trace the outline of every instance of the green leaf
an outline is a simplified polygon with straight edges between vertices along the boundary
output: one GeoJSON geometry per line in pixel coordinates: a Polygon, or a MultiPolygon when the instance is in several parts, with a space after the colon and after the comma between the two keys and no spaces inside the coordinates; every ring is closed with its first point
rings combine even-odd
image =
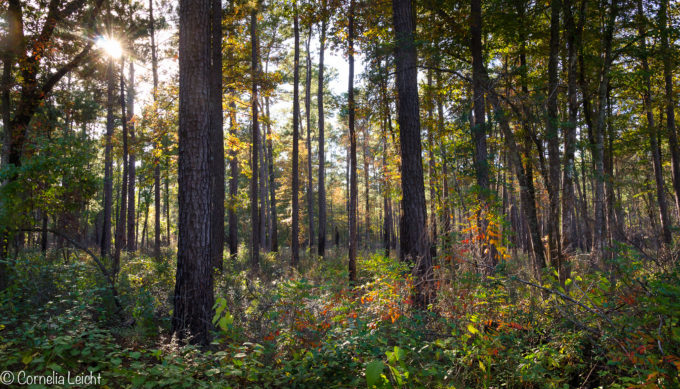
{"type": "Polygon", "coordinates": [[[380,360],[374,360],[376,361],[369,362],[366,366],[366,370],[365,372],[367,385],[369,388],[373,387],[377,383],[384,368],[384,363],[380,360]]]}

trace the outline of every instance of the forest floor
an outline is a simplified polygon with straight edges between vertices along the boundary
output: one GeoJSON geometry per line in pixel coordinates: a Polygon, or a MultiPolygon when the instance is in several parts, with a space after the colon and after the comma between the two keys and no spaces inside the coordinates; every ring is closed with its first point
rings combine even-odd
{"type": "Polygon", "coordinates": [[[287,266],[288,253],[264,254],[259,278],[249,275],[246,254],[225,262],[225,267],[215,278],[215,309],[213,343],[206,349],[181,345],[169,335],[174,283],[174,252],[166,252],[165,260],[157,262],[145,255],[125,256],[117,285],[121,310],[116,308],[110,289],[89,259],[75,252],[23,253],[15,259],[12,286],[0,295],[0,370],[35,376],[100,375],[99,386],[112,388],[293,387],[353,388],[358,387],[538,388],[599,387],[678,387],[680,362],[680,272],[677,266],[648,263],[624,247],[616,254],[615,274],[584,271],[588,261],[573,262],[572,276],[562,288],[552,274],[544,274],[542,290],[525,282],[530,279],[517,257],[501,264],[493,277],[482,278],[467,262],[446,255],[436,268],[438,298],[426,312],[411,307],[409,270],[398,260],[365,251],[358,262],[359,282],[352,289],[347,284],[346,251],[332,249],[323,260],[306,254],[297,272],[287,266]]]}

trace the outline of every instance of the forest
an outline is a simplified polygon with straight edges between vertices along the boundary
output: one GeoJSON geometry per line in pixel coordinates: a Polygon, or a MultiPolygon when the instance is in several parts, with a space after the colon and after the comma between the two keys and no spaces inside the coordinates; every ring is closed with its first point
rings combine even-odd
{"type": "Polygon", "coordinates": [[[680,388],[680,149],[676,117],[680,112],[680,2],[663,0],[4,0],[0,1],[0,109],[0,382],[3,387],[214,388],[680,388]]]}

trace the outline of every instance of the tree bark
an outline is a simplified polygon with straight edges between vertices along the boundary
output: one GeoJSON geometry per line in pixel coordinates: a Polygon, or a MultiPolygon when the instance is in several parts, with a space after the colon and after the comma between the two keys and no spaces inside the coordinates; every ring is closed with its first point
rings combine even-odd
{"type": "Polygon", "coordinates": [[[605,177],[604,164],[604,137],[606,129],[606,113],[607,93],[609,82],[609,74],[612,62],[612,45],[614,25],[616,20],[617,10],[617,0],[611,0],[610,14],[607,23],[602,40],[603,64],[600,76],[600,82],[598,90],[598,100],[597,119],[594,133],[593,156],[595,167],[595,226],[593,246],[594,253],[598,256],[602,256],[607,248],[606,237],[605,193],[604,192],[605,177]]]}
{"type": "Polygon", "coordinates": [[[212,173],[211,186],[211,239],[210,243],[213,266],[221,270],[223,265],[224,235],[225,166],[222,97],[222,4],[221,0],[211,0],[210,27],[211,31],[210,40],[210,66],[210,119],[211,123],[210,128],[211,164],[210,171],[212,173]]]}
{"type": "Polygon", "coordinates": [[[435,292],[432,283],[432,261],[427,233],[427,214],[425,200],[420,131],[419,104],[417,76],[417,55],[414,36],[415,30],[415,16],[410,0],[393,0],[393,21],[396,44],[395,50],[396,78],[398,97],[398,120],[400,131],[402,202],[403,215],[401,221],[401,248],[400,257],[413,265],[415,291],[414,305],[419,308],[425,308],[433,299],[435,292]]]}
{"type": "Polygon", "coordinates": [[[299,193],[299,165],[298,161],[299,155],[299,110],[300,112],[299,103],[299,23],[298,16],[297,1],[293,0],[294,18],[294,64],[293,107],[293,118],[292,183],[291,187],[292,191],[292,218],[291,241],[291,265],[297,268],[299,261],[299,201],[298,197],[299,193]]]}
{"type": "Polygon", "coordinates": [[[675,100],[673,88],[673,54],[669,45],[669,41],[668,4],[668,0],[661,0],[658,15],[658,26],[660,30],[661,52],[663,63],[663,72],[665,87],[666,121],[667,130],[671,155],[671,167],[676,207],[679,219],[680,217],[680,148],[677,137],[675,119],[675,100]]]}
{"type": "MultiPolygon", "coordinates": [[[[158,123],[154,123],[154,187],[154,248],[153,255],[156,260],[160,259],[161,231],[161,201],[160,178],[160,160],[159,156],[161,151],[161,145],[160,132],[158,127],[158,123]]],[[[149,0],[149,27],[151,43],[152,68],[153,86],[152,93],[155,113],[158,114],[158,69],[157,50],[155,38],[155,21],[153,13],[153,0],[149,0]]]]}
{"type": "Polygon", "coordinates": [[[305,103],[306,125],[307,136],[306,137],[308,182],[307,195],[308,221],[308,244],[311,251],[314,244],[314,215],[313,192],[312,156],[311,141],[311,122],[310,118],[311,98],[311,80],[312,66],[310,48],[310,44],[312,33],[312,27],[310,23],[307,41],[306,42],[306,69],[305,92],[305,103]]]}
{"type": "Polygon", "coordinates": [[[259,140],[258,105],[258,83],[259,71],[258,67],[259,61],[258,57],[257,16],[258,11],[256,7],[251,13],[251,23],[250,27],[251,39],[251,65],[252,87],[251,97],[252,121],[251,167],[252,173],[250,189],[251,215],[251,269],[256,272],[259,268],[259,253],[260,249],[259,226],[258,193],[258,162],[259,140]]]}
{"type": "Polygon", "coordinates": [[[179,233],[172,331],[181,339],[190,338],[190,342],[205,345],[209,344],[213,313],[213,270],[214,259],[211,252],[212,224],[211,206],[212,200],[212,188],[211,155],[214,150],[210,143],[213,139],[205,134],[211,134],[211,84],[213,80],[211,62],[211,11],[212,0],[180,0],[179,14],[180,18],[179,47],[179,142],[178,175],[179,233]]]}
{"type": "Polygon", "coordinates": [[[112,153],[112,140],[114,129],[114,116],[113,112],[115,87],[114,70],[113,58],[109,58],[107,69],[107,114],[105,140],[104,175],[104,199],[102,240],[100,252],[102,257],[108,257],[111,253],[111,245],[112,241],[111,232],[112,209],[113,199],[113,176],[112,153]]]}
{"type": "Polygon", "coordinates": [[[560,16],[561,4],[560,0],[551,0],[551,9],[550,36],[548,67],[547,114],[546,123],[548,150],[548,163],[549,167],[548,192],[549,199],[548,228],[550,259],[551,266],[559,272],[559,278],[562,285],[566,279],[562,260],[560,230],[560,178],[561,162],[559,146],[559,123],[557,98],[559,82],[558,77],[558,60],[560,40],[560,16]]]}
{"type": "Polygon", "coordinates": [[[120,269],[120,256],[121,250],[125,248],[126,232],[127,201],[128,191],[128,135],[126,109],[124,70],[124,58],[121,56],[120,65],[120,100],[121,112],[122,134],[122,147],[123,151],[122,160],[122,173],[120,199],[120,206],[118,214],[118,220],[116,224],[115,233],[114,262],[113,273],[114,279],[120,269]]]}
{"type": "Polygon", "coordinates": [[[644,82],[643,88],[642,101],[647,118],[647,133],[649,137],[649,147],[652,153],[652,166],[654,170],[654,180],[656,184],[656,198],[659,205],[659,217],[661,220],[662,235],[664,244],[671,245],[671,236],[670,221],[668,213],[668,206],[666,202],[665,186],[661,164],[661,153],[657,139],[656,126],[654,122],[654,112],[652,108],[652,85],[647,56],[647,31],[646,20],[642,6],[642,0],[637,0],[638,33],[640,44],[640,60],[642,63],[642,70],[644,82]]]}
{"type": "Polygon", "coordinates": [[[324,56],[326,36],[326,0],[322,0],[322,13],[320,29],[319,52],[318,79],[318,89],[317,93],[318,115],[318,191],[319,223],[318,232],[318,255],[323,257],[325,255],[326,235],[326,200],[325,177],[325,144],[324,101],[324,56]]]}
{"type": "MultiPolygon", "coordinates": [[[[271,121],[267,120],[267,150],[269,158],[268,159],[268,166],[270,206],[270,235],[271,251],[278,252],[278,231],[277,224],[278,226],[276,199],[276,178],[274,168],[273,144],[271,126],[271,121]]],[[[269,104],[270,106],[269,96],[265,97],[266,114],[268,118],[270,117],[269,104]]]]}
{"type": "Polygon", "coordinates": [[[350,0],[349,12],[348,37],[349,70],[348,83],[348,120],[350,145],[349,156],[349,177],[350,181],[349,200],[349,212],[348,216],[349,228],[349,261],[348,266],[350,283],[356,282],[357,278],[356,269],[357,247],[357,214],[358,198],[356,144],[355,121],[354,80],[354,0],[350,0]]]}
{"type": "Polygon", "coordinates": [[[576,132],[578,109],[577,81],[576,31],[573,12],[573,0],[564,0],[563,6],[565,23],[567,51],[567,89],[568,111],[568,122],[563,126],[564,136],[564,157],[563,162],[564,166],[562,180],[562,250],[567,251],[574,251],[578,243],[578,239],[576,212],[576,204],[574,188],[575,165],[574,160],[576,145],[576,132]]]}
{"type": "Polygon", "coordinates": [[[134,100],[135,96],[134,83],[134,63],[130,59],[129,66],[129,76],[127,92],[127,118],[129,134],[129,150],[128,172],[129,176],[128,181],[128,198],[127,205],[128,209],[127,222],[127,241],[126,250],[133,253],[136,249],[136,241],[135,230],[136,226],[135,217],[136,206],[135,208],[136,160],[136,150],[135,135],[134,131],[135,127],[134,119],[134,100]]]}

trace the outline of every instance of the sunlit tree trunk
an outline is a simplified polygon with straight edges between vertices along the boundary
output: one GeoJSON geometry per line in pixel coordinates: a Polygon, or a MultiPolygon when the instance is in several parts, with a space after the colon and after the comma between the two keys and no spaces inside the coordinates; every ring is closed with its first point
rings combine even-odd
{"type": "Polygon", "coordinates": [[[122,173],[120,199],[120,205],[118,215],[118,219],[115,230],[115,246],[114,251],[113,274],[117,274],[120,268],[120,258],[121,250],[125,247],[126,233],[127,200],[128,192],[128,135],[126,113],[125,88],[124,71],[124,58],[121,56],[120,65],[120,102],[121,112],[122,134],[122,146],[123,152],[121,164],[122,164],[122,173]]]}
{"type": "MultiPolygon", "coordinates": [[[[155,210],[154,215],[154,249],[153,254],[156,259],[160,259],[161,231],[161,188],[160,160],[159,156],[161,151],[161,147],[160,131],[158,123],[154,123],[154,157],[153,161],[154,165],[154,206],[155,210]]],[[[153,11],[153,0],[149,0],[149,27],[151,43],[151,52],[152,68],[153,86],[152,95],[156,117],[158,117],[158,67],[157,50],[155,38],[155,21],[153,11]]]]}

